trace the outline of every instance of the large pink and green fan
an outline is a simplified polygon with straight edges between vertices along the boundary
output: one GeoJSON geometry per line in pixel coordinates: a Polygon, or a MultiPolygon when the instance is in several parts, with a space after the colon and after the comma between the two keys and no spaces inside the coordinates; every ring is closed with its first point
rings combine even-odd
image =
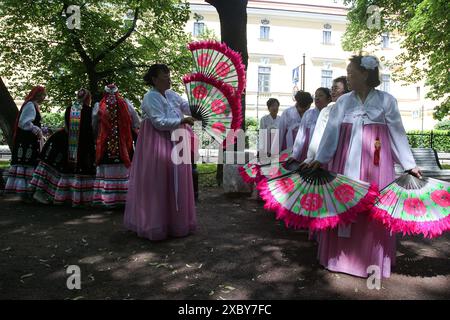
{"type": "Polygon", "coordinates": [[[265,202],[265,208],[276,212],[277,219],[284,220],[287,227],[298,228],[308,228],[313,231],[333,228],[339,225],[345,225],[355,221],[358,214],[369,211],[373,206],[378,195],[377,187],[368,183],[351,179],[343,175],[332,173],[322,169],[313,170],[297,168],[285,174],[268,180],[263,179],[258,184],[261,196],[265,202]]]}
{"type": "Polygon", "coordinates": [[[236,130],[240,128],[242,120],[241,102],[239,97],[235,94],[234,90],[230,85],[199,73],[183,76],[183,82],[184,82],[192,117],[202,122],[202,128],[212,137],[218,142],[225,144],[228,140],[227,135],[231,133],[229,129],[236,130]]]}
{"type": "Polygon", "coordinates": [[[235,89],[236,93],[240,95],[243,91],[245,87],[245,67],[242,61],[241,55],[227,46],[226,44],[215,41],[207,40],[203,41],[193,42],[188,44],[188,48],[192,53],[197,72],[213,78],[219,81],[222,81],[230,85],[235,89]]]}
{"type": "Polygon", "coordinates": [[[283,165],[292,153],[292,148],[289,148],[282,151],[279,155],[268,158],[255,158],[251,160],[243,166],[239,167],[239,172],[241,176],[246,183],[257,183],[262,179],[266,179],[273,178],[282,174],[289,172],[283,165]]]}
{"type": "Polygon", "coordinates": [[[409,174],[404,174],[382,190],[380,197],[372,210],[372,216],[383,223],[393,232],[407,234],[422,234],[426,237],[432,238],[440,235],[450,229],[450,183],[426,177],[419,179],[409,174]]]}

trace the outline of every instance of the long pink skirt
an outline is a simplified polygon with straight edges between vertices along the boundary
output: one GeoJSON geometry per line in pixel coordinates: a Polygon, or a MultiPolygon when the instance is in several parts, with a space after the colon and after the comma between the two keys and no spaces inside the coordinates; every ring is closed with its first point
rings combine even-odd
{"type": "MultiPolygon", "coordinates": [[[[144,120],[141,126],[130,172],[129,184],[124,217],[124,227],[135,232],[138,236],[147,238],[151,240],[161,240],[171,237],[184,237],[196,230],[196,216],[192,175],[192,168],[191,163],[175,165],[170,158],[173,147],[169,131],[161,131],[154,128],[150,120],[144,120]],[[175,167],[178,174],[178,202],[175,196],[175,167]]],[[[191,140],[187,136],[185,141],[189,144],[191,140]]]]}
{"type": "MultiPolygon", "coordinates": [[[[360,214],[355,224],[351,224],[350,237],[338,237],[338,229],[321,231],[319,239],[318,259],[323,266],[332,271],[346,273],[367,278],[369,266],[378,267],[380,277],[390,277],[391,265],[395,264],[396,248],[396,239],[381,223],[371,220],[366,214],[360,214]]],[[[393,155],[391,149],[389,133],[386,125],[376,124],[370,124],[363,127],[363,139],[360,175],[360,180],[378,184],[380,190],[395,179],[393,155]],[[378,166],[374,165],[375,142],[378,137],[381,142],[380,161],[378,166]]],[[[343,174],[349,148],[352,128],[352,124],[343,123],[341,127],[337,150],[333,160],[329,164],[329,170],[343,174]]]]}

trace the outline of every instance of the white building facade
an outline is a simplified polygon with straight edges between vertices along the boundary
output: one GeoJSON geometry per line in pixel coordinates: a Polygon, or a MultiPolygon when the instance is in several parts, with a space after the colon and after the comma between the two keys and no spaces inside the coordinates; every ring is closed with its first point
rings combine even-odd
{"type": "MultiPolygon", "coordinates": [[[[342,50],[341,41],[348,22],[346,17],[348,10],[341,1],[333,0],[312,1],[248,0],[248,11],[247,38],[249,59],[247,73],[246,102],[246,117],[260,118],[268,113],[266,102],[269,97],[277,98],[281,102],[280,112],[293,104],[293,92],[302,88],[301,74],[296,84],[293,78],[294,70],[305,61],[305,90],[313,94],[318,87],[325,86],[331,88],[332,79],[345,75],[348,59],[353,53],[342,50]]],[[[381,77],[382,83],[378,89],[387,91],[397,98],[406,130],[432,129],[437,121],[432,118],[433,108],[438,103],[424,99],[426,92],[422,83],[404,86],[393,81],[390,70],[381,69],[381,77]]],[[[193,33],[194,37],[207,28],[214,31],[220,40],[220,21],[215,8],[202,0],[190,0],[191,18],[186,25],[185,31],[193,33]]],[[[401,53],[397,39],[386,35],[380,39],[380,47],[371,49],[377,57],[388,61],[401,53]]]]}

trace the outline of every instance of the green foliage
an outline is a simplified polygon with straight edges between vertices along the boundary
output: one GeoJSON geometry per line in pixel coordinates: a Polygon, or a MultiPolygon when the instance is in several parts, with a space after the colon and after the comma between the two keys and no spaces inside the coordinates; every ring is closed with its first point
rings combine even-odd
{"type": "Polygon", "coordinates": [[[53,113],[51,112],[43,112],[42,115],[42,125],[54,129],[56,129],[64,127],[64,112],[53,113]]]}
{"type": "Polygon", "coordinates": [[[435,125],[435,129],[438,130],[450,130],[450,119],[446,119],[448,120],[441,121],[435,125]]]}
{"type": "Polygon", "coordinates": [[[198,163],[197,168],[199,175],[199,186],[200,190],[207,187],[213,187],[217,185],[216,177],[217,165],[215,164],[199,164],[198,163]]]}
{"type": "Polygon", "coordinates": [[[250,130],[251,131],[255,131],[259,129],[259,124],[257,119],[252,117],[246,117],[245,122],[245,129],[246,131],[250,130]]]}
{"type": "Polygon", "coordinates": [[[450,113],[450,98],[449,94],[450,78],[448,71],[450,67],[450,39],[448,14],[450,10],[450,3],[446,0],[345,0],[346,5],[351,3],[352,7],[347,17],[350,22],[343,38],[343,49],[350,51],[357,52],[371,45],[379,45],[380,37],[383,32],[390,32],[400,35],[403,52],[391,62],[386,63],[393,71],[393,80],[400,80],[409,83],[414,83],[425,79],[430,90],[426,98],[442,101],[435,108],[434,117],[441,120],[450,113]],[[366,9],[371,5],[377,5],[381,10],[380,14],[381,20],[380,28],[368,29],[367,22],[369,16],[366,9]]]}
{"type": "Polygon", "coordinates": [[[419,130],[407,131],[408,139],[409,143],[412,148],[431,148],[431,138],[433,142],[432,146],[435,150],[439,152],[450,152],[450,130],[424,130],[423,133],[419,130]]]}
{"type": "Polygon", "coordinates": [[[102,93],[105,83],[115,82],[123,95],[137,105],[147,89],[142,80],[142,76],[152,63],[167,63],[171,69],[175,88],[180,92],[182,87],[181,76],[191,69],[191,56],[185,45],[189,39],[183,28],[189,17],[189,7],[185,0],[153,0],[141,1],[133,0],[89,1],[89,3],[79,0],[63,1],[1,0],[0,8],[0,74],[7,79],[11,94],[18,99],[22,98],[33,85],[42,84],[46,86],[48,91],[48,102],[44,104],[44,111],[54,107],[62,109],[72,101],[75,91],[82,87],[88,87],[97,98],[102,93]],[[80,5],[81,29],[69,29],[65,22],[72,14],[66,14],[65,9],[70,5],[80,5]],[[130,9],[132,14],[125,19],[130,9]]]}

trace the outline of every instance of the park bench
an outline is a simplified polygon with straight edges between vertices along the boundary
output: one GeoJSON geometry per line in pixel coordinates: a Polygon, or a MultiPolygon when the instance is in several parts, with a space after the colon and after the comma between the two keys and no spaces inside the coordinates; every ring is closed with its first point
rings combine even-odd
{"type": "MultiPolygon", "coordinates": [[[[434,149],[430,148],[412,148],[412,153],[417,165],[425,176],[442,180],[450,181],[450,170],[442,169],[437,153],[434,149]]],[[[396,165],[396,172],[397,176],[404,172],[400,165],[396,165]]]]}

